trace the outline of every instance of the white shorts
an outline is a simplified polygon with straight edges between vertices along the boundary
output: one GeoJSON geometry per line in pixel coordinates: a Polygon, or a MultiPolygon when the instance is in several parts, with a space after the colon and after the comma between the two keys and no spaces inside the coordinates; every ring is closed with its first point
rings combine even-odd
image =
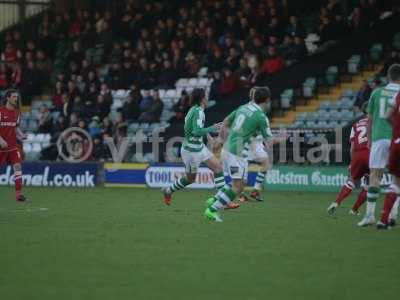
{"type": "Polygon", "coordinates": [[[201,163],[213,157],[213,154],[209,151],[207,147],[204,146],[202,150],[198,152],[192,152],[188,151],[183,148],[181,148],[181,154],[182,160],[185,166],[185,169],[186,173],[195,174],[196,174],[201,163]]]}
{"type": "Polygon", "coordinates": [[[369,168],[372,169],[382,169],[386,168],[388,163],[389,153],[390,143],[391,143],[390,139],[383,139],[372,142],[369,159],[369,168]]]}
{"type": "Polygon", "coordinates": [[[248,171],[248,161],[245,159],[235,155],[223,149],[221,157],[223,162],[224,170],[224,172],[228,175],[233,179],[240,179],[246,181],[247,181],[248,171]]]}
{"type": "Polygon", "coordinates": [[[268,159],[268,154],[265,148],[263,141],[256,140],[252,142],[250,146],[250,150],[248,156],[248,160],[251,161],[260,162],[266,159],[268,159]]]}

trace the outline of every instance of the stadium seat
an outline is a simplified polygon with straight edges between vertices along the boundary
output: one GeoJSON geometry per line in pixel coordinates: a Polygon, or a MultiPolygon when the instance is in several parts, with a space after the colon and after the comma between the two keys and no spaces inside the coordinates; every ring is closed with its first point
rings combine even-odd
{"type": "Polygon", "coordinates": [[[203,77],[207,76],[208,68],[206,67],[202,67],[197,74],[198,77],[203,77]]]}
{"type": "Polygon", "coordinates": [[[199,86],[199,82],[197,78],[190,78],[188,82],[188,86],[193,87],[195,88],[199,86]]]}
{"type": "Polygon", "coordinates": [[[32,144],[28,142],[24,142],[23,145],[23,149],[24,153],[27,153],[32,151],[32,144]]]}
{"type": "Polygon", "coordinates": [[[41,144],[36,142],[37,143],[33,143],[32,146],[32,152],[36,152],[37,153],[41,151],[42,149],[41,144]]]}
{"type": "Polygon", "coordinates": [[[357,74],[359,71],[360,64],[361,60],[361,56],[359,55],[352,55],[348,61],[347,60],[347,65],[348,73],[351,74],[357,74]]]}
{"type": "Polygon", "coordinates": [[[400,32],[396,34],[395,34],[392,40],[392,44],[393,48],[398,49],[396,50],[400,50],[400,32]]]}
{"type": "Polygon", "coordinates": [[[371,58],[372,62],[377,63],[380,61],[382,55],[383,49],[383,45],[381,44],[375,44],[371,47],[370,52],[370,60],[371,58]]]}
{"type": "Polygon", "coordinates": [[[184,88],[188,86],[188,79],[186,78],[182,78],[180,79],[176,82],[175,86],[179,88],[184,88]]]}
{"type": "Polygon", "coordinates": [[[177,94],[175,89],[170,89],[166,91],[165,96],[167,98],[173,98],[177,97],[177,94]]]}
{"type": "Polygon", "coordinates": [[[336,85],[338,76],[338,67],[336,66],[331,66],[327,69],[325,77],[326,81],[326,82],[329,86],[333,86],[336,85]]]}

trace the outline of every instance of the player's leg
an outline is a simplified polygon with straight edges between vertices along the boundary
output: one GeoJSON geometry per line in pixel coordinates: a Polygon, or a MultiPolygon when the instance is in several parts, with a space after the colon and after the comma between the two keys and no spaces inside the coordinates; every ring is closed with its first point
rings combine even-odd
{"type": "Polygon", "coordinates": [[[222,189],[218,191],[216,195],[208,200],[206,201],[211,205],[206,209],[205,213],[205,217],[218,222],[223,221],[217,212],[223,209],[227,206],[243,191],[247,178],[246,179],[248,166],[247,161],[232,154],[226,153],[223,158],[228,168],[230,177],[232,178],[232,187],[225,185],[222,189]]]}
{"type": "Polygon", "coordinates": [[[333,215],[336,211],[338,207],[351,193],[355,187],[355,180],[349,176],[349,178],[343,186],[337,195],[335,202],[332,202],[327,209],[327,213],[331,215],[333,215]]]}
{"type": "Polygon", "coordinates": [[[381,213],[380,221],[377,224],[377,229],[388,229],[389,227],[389,216],[398,196],[399,194],[400,196],[400,178],[395,177],[386,194],[383,206],[381,213]]]}
{"type": "Polygon", "coordinates": [[[199,153],[190,152],[182,150],[181,154],[183,162],[185,166],[185,175],[177,179],[168,187],[163,189],[164,198],[164,202],[166,205],[170,205],[172,200],[172,194],[177,191],[183,189],[187,186],[195,182],[196,177],[198,168],[202,160],[199,157],[199,153]]]}
{"type": "Polygon", "coordinates": [[[255,183],[253,189],[250,194],[251,195],[249,196],[258,201],[262,201],[262,199],[260,193],[263,188],[263,186],[267,172],[269,168],[269,161],[268,157],[263,157],[265,158],[261,158],[258,160],[260,164],[260,168],[257,174],[255,183]]]}
{"type": "Polygon", "coordinates": [[[361,181],[361,190],[352,208],[349,212],[349,214],[354,215],[358,215],[359,213],[359,209],[365,202],[367,198],[368,184],[368,176],[365,176],[361,181]]]}
{"type": "Polygon", "coordinates": [[[388,166],[389,171],[393,176],[393,181],[388,190],[386,194],[380,220],[377,225],[377,229],[389,229],[389,217],[393,207],[396,201],[398,196],[400,196],[400,148],[398,148],[396,144],[392,144],[390,150],[388,166]]]}
{"type": "MultiPolygon", "coordinates": [[[[205,163],[211,171],[212,170],[214,174],[214,178],[215,186],[218,191],[220,190],[226,185],[222,166],[219,160],[217,160],[215,156],[212,155],[212,156],[205,161],[205,163]]],[[[224,208],[227,209],[234,209],[239,208],[240,205],[232,201],[224,208]]],[[[207,202],[208,207],[211,204],[211,200],[209,200],[210,202],[207,202]]]]}
{"type": "Polygon", "coordinates": [[[397,198],[393,206],[389,215],[389,226],[394,227],[396,224],[397,219],[398,215],[399,205],[400,201],[400,197],[397,197],[397,198]]]}
{"type": "Polygon", "coordinates": [[[372,144],[369,162],[370,172],[370,181],[367,194],[367,205],[365,214],[362,220],[357,225],[362,227],[370,225],[375,223],[375,212],[376,202],[379,197],[380,193],[380,182],[382,178],[384,170],[388,163],[389,158],[389,154],[390,140],[379,140],[372,143],[372,144]]]}
{"type": "Polygon", "coordinates": [[[215,156],[212,155],[209,157],[204,161],[207,166],[214,174],[214,178],[215,188],[218,190],[222,189],[225,185],[225,180],[223,170],[221,163],[215,156]]]}
{"type": "MultiPolygon", "coordinates": [[[[340,205],[352,192],[355,187],[360,181],[364,175],[369,173],[369,163],[368,161],[369,155],[368,151],[363,151],[361,152],[356,152],[353,156],[349,168],[349,178],[343,186],[337,195],[336,200],[328,207],[327,212],[330,214],[335,214],[336,210],[340,205]]],[[[366,193],[363,188],[359,196],[363,197],[366,193]]],[[[353,213],[352,209],[349,213],[353,213]]]]}
{"type": "Polygon", "coordinates": [[[358,224],[358,226],[362,226],[360,227],[371,225],[375,223],[375,212],[376,202],[379,197],[380,193],[380,182],[382,178],[384,169],[371,169],[370,174],[370,180],[367,192],[367,205],[365,214],[363,218],[358,224]]]}
{"type": "Polygon", "coordinates": [[[13,166],[14,176],[15,188],[15,192],[16,200],[19,202],[23,202],[28,200],[22,193],[22,184],[23,186],[22,179],[22,172],[21,159],[21,155],[18,149],[9,152],[9,161],[12,166],[13,166]]]}

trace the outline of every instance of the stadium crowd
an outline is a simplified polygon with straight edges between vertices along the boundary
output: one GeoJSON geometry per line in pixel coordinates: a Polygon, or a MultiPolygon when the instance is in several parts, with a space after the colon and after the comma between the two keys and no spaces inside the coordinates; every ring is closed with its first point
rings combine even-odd
{"type": "MultiPolygon", "coordinates": [[[[51,82],[53,107],[41,107],[39,114],[39,132],[57,134],[64,128],[74,125],[87,129],[94,135],[115,135],[124,131],[128,122],[159,122],[163,104],[156,89],[174,88],[175,81],[182,77],[196,77],[201,67],[208,66],[208,76],[214,79],[211,87],[210,98],[221,101],[239,88],[253,86],[262,78],[272,75],[288,66],[303,59],[308,55],[304,40],[307,33],[302,23],[296,15],[289,16],[285,1],[240,1],[229,0],[225,1],[195,1],[191,7],[182,2],[176,8],[162,1],[144,3],[141,7],[135,6],[132,1],[124,1],[122,7],[118,12],[81,10],[53,15],[45,15],[38,26],[36,37],[23,37],[18,30],[6,33],[2,42],[0,69],[0,90],[15,87],[21,89],[24,102],[28,105],[33,95],[41,95],[51,82]],[[113,101],[111,90],[130,89],[130,93],[115,119],[110,121],[109,115],[113,101]],[[50,111],[60,111],[58,119],[54,121],[50,111]],[[141,90],[155,90],[151,94],[147,92],[142,95],[141,90]],[[60,57],[60,48],[65,55],[60,57]]],[[[352,11],[348,19],[343,17],[341,7],[338,0],[328,0],[320,9],[315,28],[320,37],[320,43],[339,39],[350,30],[357,31],[366,28],[379,17],[379,10],[375,0],[361,1],[352,11]]],[[[182,121],[189,107],[188,95],[184,90],[181,98],[173,107],[175,114],[172,121],[182,121]]]]}

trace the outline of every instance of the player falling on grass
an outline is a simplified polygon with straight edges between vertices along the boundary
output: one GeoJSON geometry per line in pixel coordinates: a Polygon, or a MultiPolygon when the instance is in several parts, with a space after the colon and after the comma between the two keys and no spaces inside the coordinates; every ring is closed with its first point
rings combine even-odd
{"type": "Polygon", "coordinates": [[[228,172],[232,180],[232,187],[226,185],[218,191],[215,196],[207,200],[207,207],[204,214],[206,218],[220,223],[222,220],[218,212],[231,203],[243,190],[247,180],[248,164],[247,158],[250,147],[251,138],[257,134],[260,133],[265,141],[272,137],[265,115],[265,110],[270,97],[270,90],[266,88],[258,88],[255,90],[253,100],[246,104],[241,106],[227,117],[223,122],[222,132],[228,131],[228,137],[224,144],[221,157],[225,168],[228,172]]]}
{"type": "Polygon", "coordinates": [[[170,205],[171,203],[173,193],[195,182],[198,170],[201,163],[205,163],[214,173],[214,179],[216,188],[221,189],[225,184],[224,176],[221,164],[208,149],[204,143],[204,137],[211,133],[218,133],[222,123],[215,124],[204,129],[205,117],[204,110],[207,104],[205,92],[203,89],[194,89],[191,94],[190,99],[192,106],[185,118],[184,133],[184,139],[181,150],[181,154],[185,169],[186,175],[178,179],[170,186],[163,189],[164,197],[164,201],[166,205],[170,205]]]}
{"type": "Polygon", "coordinates": [[[8,164],[12,166],[14,171],[15,191],[16,200],[19,202],[23,202],[28,199],[22,194],[22,179],[21,156],[17,141],[19,139],[24,139],[26,134],[23,134],[19,128],[20,111],[19,110],[19,93],[15,90],[8,90],[5,95],[5,105],[0,107],[0,165],[8,164]]]}
{"type": "Polygon", "coordinates": [[[367,110],[369,119],[369,124],[368,128],[369,140],[371,144],[370,149],[369,167],[370,169],[370,178],[367,196],[367,206],[365,214],[363,218],[358,224],[358,226],[364,227],[375,223],[375,210],[376,202],[380,194],[380,182],[388,162],[390,142],[392,135],[392,127],[387,118],[388,111],[394,106],[396,94],[400,91],[400,64],[393,64],[388,71],[388,78],[389,82],[386,86],[375,89],[372,93],[369,101],[367,110]]]}
{"type": "Polygon", "coordinates": [[[387,116],[393,127],[391,143],[390,147],[388,163],[388,167],[389,173],[393,175],[393,183],[390,185],[386,195],[382,211],[380,220],[377,224],[377,229],[388,229],[391,227],[395,226],[398,207],[398,198],[400,195],[400,93],[397,93],[393,107],[388,110],[387,116]]]}
{"type": "MultiPolygon", "coordinates": [[[[367,133],[368,127],[368,118],[366,114],[367,102],[362,108],[364,115],[363,117],[354,123],[351,129],[350,140],[350,150],[351,160],[349,168],[349,177],[346,183],[342,187],[336,198],[335,202],[331,203],[327,210],[328,214],[333,215],[342,202],[349,196],[357,184],[361,181],[363,177],[367,178],[369,171],[369,146],[367,133]]],[[[359,207],[366,201],[367,195],[367,186],[363,183],[357,199],[349,213],[354,215],[358,214],[359,207]]]]}

